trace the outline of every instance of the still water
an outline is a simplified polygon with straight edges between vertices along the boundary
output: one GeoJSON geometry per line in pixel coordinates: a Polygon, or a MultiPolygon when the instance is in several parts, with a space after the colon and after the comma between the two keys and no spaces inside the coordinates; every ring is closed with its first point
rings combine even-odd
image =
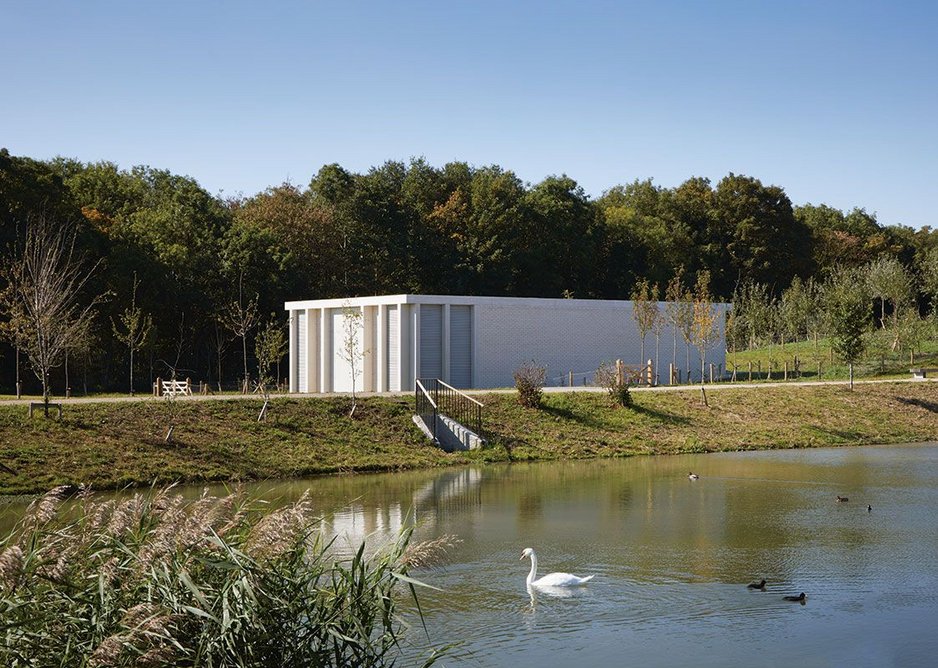
{"type": "MultiPolygon", "coordinates": [[[[462,540],[445,565],[413,574],[443,591],[422,590],[420,599],[431,644],[459,643],[440,664],[448,666],[756,666],[938,666],[938,445],[773,451],[498,466],[455,471],[321,479],[271,487],[264,492],[289,498],[309,487],[327,530],[343,534],[353,545],[366,536],[374,544],[416,515],[418,541],[453,533],[462,540]],[[563,593],[529,594],[524,583],[530,562],[518,560],[523,548],[531,546],[538,552],[541,573],[561,571],[596,576],[588,585],[563,593]],[[806,604],[784,602],[783,595],[807,593],[806,604]],[[746,583],[767,579],[766,591],[749,591],[746,583]]],[[[425,655],[426,636],[416,621],[407,660],[425,655]]]]}

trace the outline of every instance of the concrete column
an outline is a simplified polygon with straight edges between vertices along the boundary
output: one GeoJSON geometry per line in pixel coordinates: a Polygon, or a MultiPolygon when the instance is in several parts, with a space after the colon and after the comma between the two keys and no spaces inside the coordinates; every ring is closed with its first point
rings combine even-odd
{"type": "Polygon", "coordinates": [[[362,323],[363,327],[362,338],[362,351],[363,355],[362,364],[362,392],[372,392],[376,390],[375,379],[375,330],[376,306],[362,306],[362,323]]]}
{"type": "Polygon", "coordinates": [[[397,376],[395,380],[400,391],[406,391],[406,385],[405,378],[407,374],[406,370],[409,363],[409,346],[407,343],[407,333],[410,328],[407,319],[409,316],[409,310],[405,304],[398,303],[397,308],[398,312],[397,317],[398,321],[397,326],[397,345],[398,365],[397,376]]]}
{"type": "Polygon", "coordinates": [[[389,385],[386,371],[387,367],[387,315],[388,309],[387,305],[378,305],[376,315],[376,325],[375,350],[373,355],[375,363],[375,387],[376,391],[383,392],[388,391],[389,385]]]}
{"type": "Polygon", "coordinates": [[[289,317],[289,392],[294,393],[298,391],[298,380],[299,376],[298,363],[298,346],[297,323],[299,312],[291,309],[289,317]]]}
{"type": "Polygon", "coordinates": [[[324,308],[319,310],[319,357],[320,361],[319,368],[319,392],[332,392],[332,366],[333,346],[331,324],[331,309],[324,308]]]}
{"type": "Polygon", "coordinates": [[[307,352],[306,356],[308,369],[307,370],[307,388],[309,392],[320,392],[320,378],[319,371],[321,364],[320,335],[320,324],[321,309],[308,309],[306,313],[307,325],[307,352]]]}

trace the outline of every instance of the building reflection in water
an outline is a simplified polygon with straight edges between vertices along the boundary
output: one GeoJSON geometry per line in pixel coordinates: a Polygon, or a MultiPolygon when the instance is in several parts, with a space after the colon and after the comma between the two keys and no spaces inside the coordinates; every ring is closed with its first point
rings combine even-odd
{"type": "Polygon", "coordinates": [[[482,473],[477,468],[446,472],[421,485],[407,497],[403,496],[398,500],[388,500],[383,502],[367,503],[357,500],[323,515],[319,526],[326,539],[336,538],[335,548],[339,554],[353,552],[363,541],[370,544],[380,544],[396,537],[404,527],[416,525],[423,531],[431,533],[444,518],[456,514],[465,515],[467,510],[480,509],[482,504],[481,491],[482,473]]]}

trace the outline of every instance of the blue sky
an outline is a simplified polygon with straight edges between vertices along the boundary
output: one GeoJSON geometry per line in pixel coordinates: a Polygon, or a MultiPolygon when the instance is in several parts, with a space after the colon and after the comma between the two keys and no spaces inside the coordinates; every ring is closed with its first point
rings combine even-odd
{"type": "Polygon", "coordinates": [[[864,207],[885,224],[938,227],[934,195],[938,178],[938,4],[925,2],[778,2],[713,0],[709,2],[382,2],[173,2],[0,0],[0,91],[0,143],[14,154],[43,159],[61,155],[87,161],[110,160],[125,168],[142,163],[195,177],[210,193],[251,194],[287,180],[304,186],[321,165],[336,162],[353,171],[421,155],[434,165],[460,159],[476,166],[499,164],[532,184],[551,174],[568,173],[594,198],[611,186],[649,177],[669,188],[694,175],[718,180],[732,170],[784,188],[794,203],[826,203],[842,209],[864,207]]]}

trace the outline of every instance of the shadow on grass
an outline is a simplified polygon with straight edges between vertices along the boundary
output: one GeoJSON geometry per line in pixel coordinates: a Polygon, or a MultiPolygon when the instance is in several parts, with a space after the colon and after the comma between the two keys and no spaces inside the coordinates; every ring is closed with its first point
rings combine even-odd
{"type": "Polygon", "coordinates": [[[926,401],[914,398],[897,397],[897,401],[904,404],[921,408],[933,413],[938,413],[938,403],[926,401]]]}
{"type": "Polygon", "coordinates": [[[597,429],[608,429],[609,425],[604,422],[583,414],[579,413],[568,408],[564,408],[546,405],[542,404],[540,410],[545,413],[589,427],[597,429]]]}
{"type": "MultiPolygon", "coordinates": [[[[577,412],[568,408],[542,405],[541,410],[550,415],[575,422],[586,427],[606,430],[616,428],[603,420],[577,412]]],[[[630,408],[617,407],[608,409],[630,411],[637,415],[643,415],[662,423],[677,425],[687,425],[692,422],[689,418],[647,407],[634,404],[630,408]]]]}
{"type": "Polygon", "coordinates": [[[815,431],[848,443],[855,442],[862,440],[863,434],[857,431],[849,431],[829,429],[815,424],[809,426],[815,431]]]}
{"type": "Polygon", "coordinates": [[[691,424],[691,420],[686,417],[651,408],[638,405],[632,405],[631,410],[636,413],[646,415],[661,422],[674,425],[686,425],[691,424]]]}

